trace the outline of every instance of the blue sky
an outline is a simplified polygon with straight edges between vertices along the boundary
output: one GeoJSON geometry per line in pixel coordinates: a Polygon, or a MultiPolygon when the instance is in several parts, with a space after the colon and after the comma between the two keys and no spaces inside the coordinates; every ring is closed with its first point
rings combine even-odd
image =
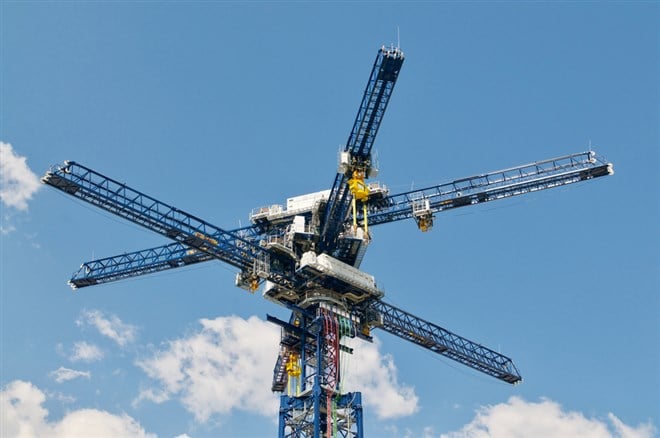
{"type": "Polygon", "coordinates": [[[49,435],[274,436],[277,401],[268,391],[278,332],[264,321],[267,312],[285,318],[287,311],[233,286],[234,269],[215,263],[72,292],[65,282],[83,261],[163,244],[162,238],[33,182],[53,164],[72,159],[227,229],[247,224],[251,208],[285,201],[287,197],[329,188],[334,178],[338,148],[346,141],[378,47],[396,42],[397,25],[406,59],[375,145],[381,159],[379,180],[396,192],[592,148],[615,164],[614,177],[438,215],[433,231],[423,234],[410,222],[378,226],[362,268],[376,277],[389,302],[512,357],[526,380],[512,388],[381,332],[375,344],[361,343],[348,373],[364,395],[366,436],[464,436],[479,430],[493,436],[655,436],[660,422],[660,183],[658,175],[660,140],[660,8],[656,2],[598,3],[440,3],[24,2],[1,2],[1,185],[1,373],[2,434],[49,435]],[[236,363],[223,363],[229,350],[241,359],[236,363]]]}

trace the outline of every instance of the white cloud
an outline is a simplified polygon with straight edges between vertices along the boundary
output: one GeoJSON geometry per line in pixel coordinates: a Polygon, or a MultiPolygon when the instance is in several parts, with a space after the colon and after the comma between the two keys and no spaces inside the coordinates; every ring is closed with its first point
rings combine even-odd
{"type": "Polygon", "coordinates": [[[168,401],[170,397],[167,391],[158,389],[151,388],[147,388],[140,391],[137,397],[133,400],[132,405],[135,409],[143,400],[148,400],[158,404],[168,401]]]}
{"type": "Polygon", "coordinates": [[[107,412],[94,409],[82,409],[69,412],[59,421],[47,421],[48,411],[42,406],[46,399],[45,393],[29,382],[17,380],[10,383],[0,391],[0,428],[3,436],[22,437],[50,436],[83,437],[116,437],[120,436],[143,437],[156,437],[152,434],[148,434],[136,420],[126,414],[116,415],[107,412]]]}
{"type": "Polygon", "coordinates": [[[559,437],[578,436],[582,438],[650,438],[655,436],[656,428],[651,424],[644,424],[634,427],[626,425],[613,414],[608,414],[609,423],[598,419],[586,418],[581,412],[564,411],[558,403],[545,399],[538,402],[528,402],[518,397],[511,397],[508,402],[480,408],[473,420],[458,431],[442,434],[441,438],[468,438],[505,437],[509,438],[524,437],[554,438],[559,437]]]}
{"type": "Polygon", "coordinates": [[[384,355],[379,352],[380,342],[376,337],[373,343],[367,343],[360,340],[343,341],[354,348],[354,355],[348,355],[342,354],[345,363],[343,367],[344,379],[344,387],[349,391],[361,391],[363,395],[363,403],[373,411],[382,419],[387,419],[411,415],[418,410],[418,399],[413,387],[398,383],[397,371],[392,355],[384,355]]]}
{"type": "Polygon", "coordinates": [[[122,347],[134,341],[136,336],[136,327],[132,325],[124,323],[115,315],[110,315],[106,317],[103,313],[97,310],[83,311],[76,323],[80,326],[87,324],[93,326],[103,335],[110,338],[122,347]]]}
{"type": "Polygon", "coordinates": [[[80,371],[67,368],[61,367],[56,370],[51,372],[49,375],[58,383],[60,383],[78,378],[85,378],[90,379],[92,374],[88,371],[80,371]]]}
{"type": "MultiPolygon", "coordinates": [[[[277,415],[278,399],[270,391],[272,372],[279,346],[279,330],[275,325],[265,322],[254,316],[246,320],[235,316],[200,320],[202,330],[184,338],[170,341],[165,350],[156,353],[150,358],[138,361],[138,365],[152,378],[159,381],[165,394],[177,395],[187,410],[194,414],[196,421],[205,422],[214,414],[227,414],[235,409],[247,411],[267,416],[277,415]]],[[[148,399],[151,394],[160,399],[164,397],[163,393],[154,392],[150,394],[142,392],[136,401],[148,399]]]]}
{"type": "Polygon", "coordinates": [[[608,413],[608,418],[614,428],[614,432],[613,436],[623,438],[650,438],[656,436],[657,429],[650,423],[642,424],[636,427],[628,426],[612,413],[608,413]]]}
{"type": "Polygon", "coordinates": [[[96,361],[102,359],[104,355],[100,348],[93,344],[88,343],[84,341],[74,343],[73,350],[69,360],[74,361],[91,362],[96,361]]]}
{"type": "MultiPolygon", "coordinates": [[[[159,403],[172,396],[178,397],[187,410],[194,414],[196,421],[204,422],[214,415],[227,415],[233,410],[242,410],[269,417],[277,415],[278,398],[270,392],[273,367],[278,353],[279,331],[277,327],[254,316],[247,319],[233,316],[199,320],[203,329],[186,337],[168,342],[167,347],[136,363],[150,376],[161,384],[162,391],[151,389],[141,391],[133,404],[148,400],[159,403]]],[[[357,341],[355,347],[355,354],[348,359],[344,391],[362,390],[364,403],[381,418],[392,418],[411,414],[418,409],[418,400],[413,388],[400,384],[397,380],[397,371],[391,356],[380,355],[378,340],[373,344],[357,341]]]]}
{"type": "MultiPolygon", "coordinates": [[[[11,144],[0,141],[0,199],[6,206],[21,210],[26,210],[28,206],[27,202],[40,187],[39,179],[30,169],[27,165],[25,157],[16,154],[12,148],[11,144]]],[[[7,230],[3,226],[3,233],[7,230]]]]}

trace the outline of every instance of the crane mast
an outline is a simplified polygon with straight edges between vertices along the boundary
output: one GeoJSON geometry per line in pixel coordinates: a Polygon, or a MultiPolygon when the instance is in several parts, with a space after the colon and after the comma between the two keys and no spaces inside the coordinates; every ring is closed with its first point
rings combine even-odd
{"type": "Polygon", "coordinates": [[[383,185],[364,181],[377,175],[378,170],[372,156],[372,147],[404,60],[403,52],[397,47],[382,48],[378,51],[349,139],[340,154],[339,167],[332,186],[329,190],[288,198],[286,206],[272,205],[255,209],[250,214],[251,225],[233,230],[226,230],[73,161],[53,166],[42,178],[43,183],[167,238],[169,242],[160,246],[85,262],[69,281],[72,288],[77,289],[215,260],[237,268],[235,285],[252,292],[261,288],[263,297],[292,311],[288,322],[269,315],[267,319],[281,328],[280,349],[273,372],[272,391],[280,393],[279,437],[363,437],[363,406],[360,392],[344,392],[342,368],[346,355],[354,352],[344,341],[355,337],[370,342],[373,329],[378,329],[509,384],[519,383],[523,379],[511,358],[387,303],[374,276],[359,269],[371,236],[370,227],[408,219],[413,220],[421,231],[430,230],[438,213],[590,180],[613,174],[613,165],[592,151],[577,153],[460,179],[421,189],[393,194],[383,185]]]}

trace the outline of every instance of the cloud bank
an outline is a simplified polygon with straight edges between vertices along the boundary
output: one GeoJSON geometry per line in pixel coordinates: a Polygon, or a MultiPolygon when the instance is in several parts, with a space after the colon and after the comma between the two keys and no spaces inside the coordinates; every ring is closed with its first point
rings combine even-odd
{"type": "Polygon", "coordinates": [[[227,414],[236,409],[268,416],[277,414],[277,397],[270,392],[272,369],[278,351],[279,331],[275,325],[265,322],[254,316],[246,320],[235,316],[200,320],[201,330],[181,339],[169,341],[165,349],[156,353],[150,358],[138,361],[137,365],[145,371],[148,376],[158,381],[162,388],[158,390],[149,389],[141,392],[139,400],[147,399],[156,402],[163,401],[172,396],[177,396],[186,409],[192,413],[197,421],[205,422],[214,414],[227,414]]]}
{"type": "Polygon", "coordinates": [[[69,412],[59,421],[51,421],[47,420],[48,410],[43,407],[47,395],[31,383],[25,381],[17,380],[10,383],[0,391],[0,429],[2,436],[15,437],[40,437],[51,436],[74,437],[129,437],[156,437],[152,434],[148,434],[136,420],[126,414],[115,415],[108,412],[95,409],[82,409],[69,412]]]}
{"type": "Polygon", "coordinates": [[[5,206],[14,208],[18,210],[27,210],[28,206],[28,202],[40,187],[39,178],[31,171],[26,162],[26,158],[17,154],[12,148],[11,144],[0,141],[0,200],[5,206]]]}
{"type": "Polygon", "coordinates": [[[612,413],[608,414],[607,421],[585,417],[581,412],[566,411],[556,402],[545,399],[538,402],[529,402],[517,397],[512,397],[505,403],[483,407],[478,410],[474,419],[458,431],[442,434],[440,438],[483,438],[492,437],[521,438],[530,437],[545,438],[568,437],[595,438],[651,438],[655,436],[656,428],[650,424],[643,424],[636,427],[632,427],[625,424],[612,413]]]}
{"type": "MultiPolygon", "coordinates": [[[[202,329],[185,337],[168,342],[166,346],[149,357],[138,361],[137,365],[158,384],[158,388],[143,389],[135,400],[134,405],[146,400],[159,403],[176,397],[198,422],[205,422],[215,415],[229,415],[234,409],[273,418],[278,413],[278,397],[270,391],[272,374],[279,347],[279,328],[254,316],[247,319],[231,316],[200,320],[202,329]]],[[[398,383],[396,369],[392,357],[380,355],[378,343],[358,342],[354,354],[349,360],[351,364],[345,386],[346,390],[361,390],[364,394],[365,404],[382,418],[391,418],[411,414],[417,410],[417,397],[412,388],[398,383]]]]}

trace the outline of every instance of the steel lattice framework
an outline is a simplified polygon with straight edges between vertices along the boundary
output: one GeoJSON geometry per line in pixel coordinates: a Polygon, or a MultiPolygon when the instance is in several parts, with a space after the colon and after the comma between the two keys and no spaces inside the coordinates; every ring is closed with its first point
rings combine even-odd
{"type": "Polygon", "coordinates": [[[282,331],[280,350],[273,373],[272,391],[288,393],[281,396],[279,437],[363,436],[363,411],[361,394],[357,392],[342,393],[341,384],[341,355],[353,352],[341,340],[357,337],[370,341],[372,328],[382,330],[507,383],[515,384],[523,379],[510,358],[385,302],[373,276],[361,271],[359,267],[371,238],[369,227],[412,218],[423,232],[432,228],[435,215],[452,209],[474,205],[602,177],[613,173],[612,165],[591,151],[578,153],[461,179],[426,188],[391,195],[384,185],[365,183],[366,179],[377,174],[371,150],[404,60],[404,55],[400,48],[382,48],[378,52],[348,141],[340,156],[339,170],[330,190],[288,199],[287,209],[277,206],[257,209],[251,215],[252,225],[228,231],[73,161],[52,167],[42,179],[45,184],[168,238],[170,242],[161,246],[85,262],[68,282],[75,289],[217,260],[237,268],[236,285],[251,291],[262,288],[264,297],[291,310],[291,319],[287,322],[268,315],[268,320],[280,326],[282,331]]]}
{"type": "MultiPolygon", "coordinates": [[[[447,210],[505,198],[582,181],[606,175],[612,172],[611,165],[593,152],[584,152],[454,181],[430,187],[384,197],[370,204],[367,219],[370,226],[414,218],[413,206],[428,201],[428,209],[433,215],[447,210]]],[[[70,281],[71,285],[76,288],[109,282],[146,274],[188,266],[197,263],[217,259],[207,253],[199,251],[191,251],[189,246],[179,243],[165,245],[83,263],[70,281]]],[[[251,242],[263,241],[269,236],[278,235],[284,225],[289,225],[291,221],[286,221],[278,228],[267,232],[256,225],[235,229],[231,233],[251,242]]],[[[59,166],[55,166],[51,172],[56,173],[59,166]]],[[[364,221],[364,215],[359,215],[360,222],[364,221]]]]}
{"type": "MultiPolygon", "coordinates": [[[[352,129],[344,150],[349,154],[351,166],[363,171],[368,172],[372,170],[371,150],[404,60],[403,52],[397,48],[387,49],[383,47],[379,50],[352,129]]],[[[325,220],[321,232],[321,250],[328,252],[336,248],[338,235],[341,230],[349,208],[351,196],[348,186],[350,175],[346,172],[338,172],[335,178],[325,210],[325,220]]]]}

